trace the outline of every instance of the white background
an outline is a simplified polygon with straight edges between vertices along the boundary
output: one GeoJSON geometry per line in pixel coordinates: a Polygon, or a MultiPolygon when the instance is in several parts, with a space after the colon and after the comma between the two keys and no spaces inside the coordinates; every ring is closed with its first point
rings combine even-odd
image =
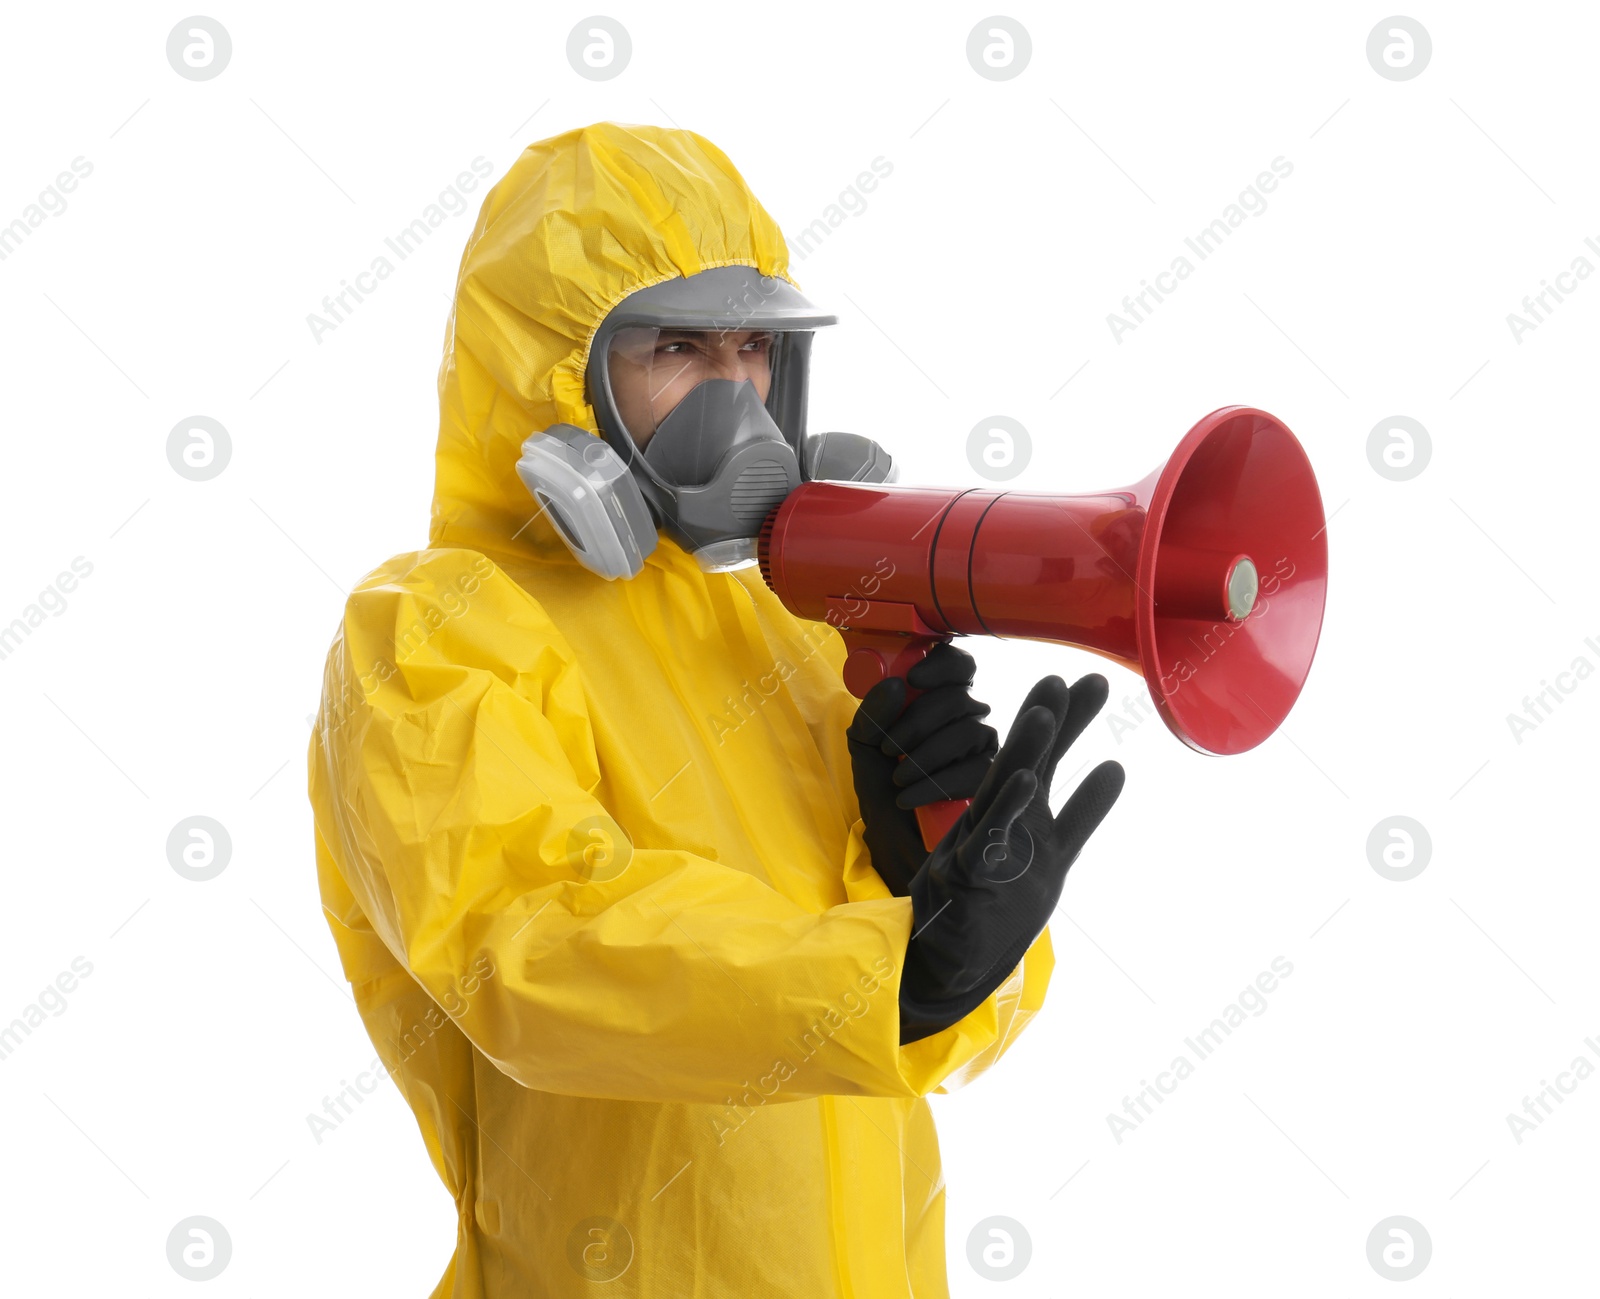
{"type": "MultiPolygon", "coordinates": [[[[525,144],[594,120],[680,124],[723,148],[791,238],[881,155],[894,171],[793,273],[842,323],[817,341],[812,428],[865,431],[889,446],[909,483],[980,484],[964,455],[968,430],[993,413],[1022,420],[1035,445],[1024,488],[1080,492],[1142,479],[1211,408],[1245,402],[1280,415],[1311,452],[1331,519],[1328,621],[1305,694],[1279,734],[1248,756],[1203,759],[1150,719],[1120,739],[1098,722],[1062,767],[1115,755],[1129,772],[1123,799],[1074,868],[1053,927],[1058,965],[1045,1011],[998,1068],[936,1106],[946,1163],[951,1284],[955,1295],[1392,1294],[1366,1255],[1368,1233],[1391,1214],[1421,1222],[1434,1252],[1409,1294],[1493,1296],[1592,1289],[1600,1078],[1588,1079],[1519,1144],[1506,1118],[1580,1054],[1600,1063],[1594,826],[1596,676],[1518,743],[1506,717],[1581,656],[1600,668],[1593,523],[1598,276],[1517,341],[1505,317],[1600,238],[1595,163],[1597,10],[1576,4],[1415,8],[1434,45],[1421,76],[1391,82],[1368,65],[1366,36],[1387,10],[1362,5],[1014,5],[1033,57],[1011,81],[978,77],[964,51],[981,6],[616,4],[634,53],[621,77],[595,84],[566,63],[567,33],[592,10],[564,5],[368,6],[292,3],[207,9],[232,34],[232,63],[210,82],[180,79],[164,54],[179,8],[13,6],[0,45],[0,223],[18,216],[80,155],[93,172],[0,266],[7,430],[0,624],[22,614],[78,555],[94,570],[1,664],[8,852],[0,1024],[83,956],[94,970],[0,1067],[7,1117],[4,1288],[9,1292],[193,1294],[165,1261],[167,1233],[192,1213],[224,1223],[235,1257],[210,1294],[425,1295],[451,1254],[455,1217],[398,1093],[386,1087],[318,1145],[305,1117],[373,1058],[318,907],[304,759],[323,657],[346,590],[387,556],[425,544],[442,338],[456,267],[483,189],[335,331],[314,341],[305,319],[480,154],[498,178],[525,144]],[[1138,330],[1115,340],[1105,318],[1280,155],[1294,172],[1138,330]],[[1247,1024],[1119,1145],[1106,1120],[1279,955],[1294,969],[1247,1024]],[[195,813],[226,825],[234,854],[219,878],[196,885],[168,866],[167,832],[195,813]],[[211,482],[186,482],[166,462],[168,431],[198,413],[227,427],[233,459],[211,482]],[[967,1233],[995,1214],[1023,1224],[1034,1255],[1016,1281],[986,1281],[967,1263],[967,1233]],[[1417,819],[1433,839],[1429,866],[1408,883],[1385,878],[1368,862],[1367,835],[1392,814],[1417,819]],[[1426,471],[1395,483],[1368,464],[1368,433],[1394,414],[1420,420],[1433,439],[1426,471]]],[[[1002,728],[1038,675],[1107,669],[1115,711],[1144,692],[1134,675],[1060,646],[967,641],[1002,728]]]]}

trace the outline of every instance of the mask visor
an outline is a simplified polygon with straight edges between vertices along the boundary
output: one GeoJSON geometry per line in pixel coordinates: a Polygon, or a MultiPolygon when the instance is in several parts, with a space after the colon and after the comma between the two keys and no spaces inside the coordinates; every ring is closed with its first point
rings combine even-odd
{"type": "Polygon", "coordinates": [[[707,483],[719,455],[730,447],[729,432],[740,423],[738,407],[747,404],[750,394],[738,392],[748,382],[758,403],[767,403],[774,382],[777,332],[766,328],[726,329],[685,329],[644,325],[619,328],[612,338],[606,360],[610,394],[628,435],[643,449],[653,468],[674,470],[662,476],[681,486],[707,483]],[[701,384],[713,379],[729,381],[697,394],[678,418],[671,465],[658,466],[649,446],[659,428],[701,384]]]}

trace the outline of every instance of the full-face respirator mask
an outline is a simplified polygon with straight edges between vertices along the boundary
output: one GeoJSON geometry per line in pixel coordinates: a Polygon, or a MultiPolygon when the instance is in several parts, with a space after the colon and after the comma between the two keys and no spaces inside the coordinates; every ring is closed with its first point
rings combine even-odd
{"type": "Polygon", "coordinates": [[[727,266],[654,284],[623,299],[604,319],[591,342],[585,386],[601,437],[566,423],[528,436],[517,473],[581,563],[605,579],[635,577],[664,530],[709,573],[756,563],[756,540],[764,519],[804,480],[891,482],[897,476],[889,455],[872,440],[852,433],[806,434],[807,377],[813,330],[838,319],[816,308],[787,282],[744,266],[727,266]]]}

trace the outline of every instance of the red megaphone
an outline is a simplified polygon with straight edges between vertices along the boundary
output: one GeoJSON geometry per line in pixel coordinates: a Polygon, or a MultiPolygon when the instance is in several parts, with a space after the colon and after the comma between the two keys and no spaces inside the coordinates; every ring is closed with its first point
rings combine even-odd
{"type": "MultiPolygon", "coordinates": [[[[838,626],[846,644],[845,685],[858,699],[887,674],[902,676],[936,644],[962,634],[1052,641],[1084,648],[1141,673],[1167,726],[1191,748],[1210,754],[1238,754],[1263,742],[1288,715],[1308,675],[1320,633],[1327,583],[1326,516],[1310,461],[1289,428],[1264,411],[1236,405],[1215,411],[1190,429],[1166,464],[1131,487],[1080,495],[814,481],[801,484],[764,521],[758,551],[762,576],[793,615],[838,626]]],[[[917,809],[925,843],[934,846],[971,800],[950,800],[917,809]]]]}

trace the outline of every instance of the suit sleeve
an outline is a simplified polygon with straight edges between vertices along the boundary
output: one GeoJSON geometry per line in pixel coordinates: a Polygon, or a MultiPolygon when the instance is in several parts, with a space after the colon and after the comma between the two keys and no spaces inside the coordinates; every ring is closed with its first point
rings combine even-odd
{"type": "Polygon", "coordinates": [[[957,1025],[903,1049],[898,1043],[898,987],[911,916],[909,899],[892,897],[873,872],[856,821],[841,866],[849,901],[816,913],[802,908],[757,877],[679,847],[631,845],[593,789],[591,735],[581,679],[564,640],[532,596],[494,569],[464,612],[449,607],[463,552],[437,551],[401,571],[375,573],[351,596],[325,667],[323,700],[310,757],[316,823],[349,889],[385,945],[484,1056],[521,1085],[553,1093],[636,1100],[719,1103],[757,1074],[781,1082],[773,1101],[832,1094],[911,1097],[965,1082],[997,1058],[1041,1003],[1051,966],[1047,934],[995,995],[957,1025]],[[397,628],[430,627],[417,644],[402,640],[397,628]]]}

